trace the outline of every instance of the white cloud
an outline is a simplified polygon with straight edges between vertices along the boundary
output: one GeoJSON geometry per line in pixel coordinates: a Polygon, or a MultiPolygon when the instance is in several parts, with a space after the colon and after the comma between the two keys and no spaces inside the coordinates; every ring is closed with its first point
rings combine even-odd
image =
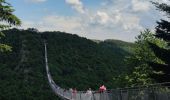
{"type": "Polygon", "coordinates": [[[24,29],[26,29],[30,27],[32,27],[36,28],[41,31],[61,31],[70,32],[77,33],[81,31],[81,26],[80,19],[76,17],[72,17],[58,16],[47,16],[42,19],[38,21],[32,22],[34,21],[24,21],[23,26],[24,29]]]}
{"type": "Polygon", "coordinates": [[[76,17],[70,17],[56,16],[48,16],[43,19],[43,23],[48,26],[52,26],[50,27],[54,30],[66,31],[69,32],[73,32],[73,30],[79,30],[81,27],[80,19],[76,17]]]}
{"type": "Polygon", "coordinates": [[[168,0],[154,0],[154,2],[164,3],[169,5],[170,3],[170,1],[168,0]]]}
{"type": "Polygon", "coordinates": [[[83,5],[83,3],[79,0],[65,0],[65,2],[72,6],[74,9],[81,13],[84,13],[85,11],[83,5]]]}
{"type": "Polygon", "coordinates": [[[156,15],[156,13],[152,14],[149,12],[154,9],[150,7],[150,3],[143,0],[116,0],[118,1],[112,0],[104,0],[108,2],[109,2],[94,10],[92,9],[85,9],[83,3],[79,0],[65,0],[65,2],[75,9],[79,14],[71,16],[64,16],[54,15],[46,16],[38,21],[23,21],[24,23],[23,24],[24,28],[33,27],[37,28],[41,31],[63,31],[71,33],[76,34],[90,38],[103,40],[104,39],[113,38],[120,39],[128,41],[134,41],[135,37],[136,36],[145,28],[149,28],[145,25],[152,26],[155,22],[152,17],[157,17],[152,15],[156,15]],[[146,14],[149,13],[150,15],[146,14]]]}
{"type": "Polygon", "coordinates": [[[37,3],[46,2],[48,0],[24,0],[27,2],[37,3]]]}
{"type": "Polygon", "coordinates": [[[142,28],[142,26],[140,26],[140,18],[136,16],[129,15],[128,17],[124,17],[122,21],[123,25],[123,28],[127,31],[133,31],[131,30],[136,29],[141,30],[142,28]]]}
{"type": "Polygon", "coordinates": [[[97,16],[99,19],[99,23],[104,24],[108,22],[110,18],[108,14],[104,12],[98,11],[97,12],[97,16]]]}
{"type": "MultiPolygon", "coordinates": [[[[137,16],[136,15],[127,13],[121,12],[117,10],[116,10],[112,12],[111,12],[107,10],[103,11],[97,11],[95,15],[92,15],[92,19],[91,20],[88,24],[92,24],[93,25],[92,27],[96,26],[99,27],[101,26],[106,28],[107,29],[113,28],[111,29],[113,29],[118,28],[122,30],[123,31],[130,31],[134,29],[142,29],[142,26],[140,24],[140,18],[137,16]]],[[[115,29],[117,30],[119,29],[115,29]]]]}
{"type": "Polygon", "coordinates": [[[148,1],[144,0],[131,0],[132,4],[132,7],[133,11],[148,11],[150,8],[150,3],[148,1]]]}

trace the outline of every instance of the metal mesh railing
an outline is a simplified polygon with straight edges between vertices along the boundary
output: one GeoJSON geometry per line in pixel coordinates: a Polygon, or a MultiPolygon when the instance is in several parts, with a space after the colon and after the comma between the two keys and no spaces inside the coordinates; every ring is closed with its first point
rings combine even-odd
{"type": "Polygon", "coordinates": [[[96,91],[92,91],[92,94],[88,94],[85,92],[80,92],[74,93],[68,90],[65,90],[61,88],[57,87],[55,87],[55,84],[53,88],[52,86],[53,91],[59,96],[64,99],[73,100],[170,100],[170,90],[166,87],[148,88],[150,87],[146,88],[142,88],[144,89],[139,88],[133,89],[118,89],[107,91],[100,93],[96,91]]]}
{"type": "Polygon", "coordinates": [[[64,97],[64,98],[75,100],[170,100],[170,94],[169,90],[168,90],[164,88],[160,89],[144,89],[140,90],[142,89],[128,90],[114,90],[109,92],[107,91],[102,93],[98,93],[94,92],[91,94],[84,93],[80,92],[78,92],[75,94],[69,91],[65,91],[61,89],[57,94],[63,93],[63,95],[60,95],[64,97]]]}
{"type": "MultiPolygon", "coordinates": [[[[164,86],[162,83],[162,86],[157,85],[148,87],[135,88],[129,89],[122,89],[118,90],[120,91],[120,97],[121,99],[119,100],[170,100],[170,90],[168,86],[164,86]]],[[[118,100],[120,99],[116,99],[114,100],[118,100]]]]}

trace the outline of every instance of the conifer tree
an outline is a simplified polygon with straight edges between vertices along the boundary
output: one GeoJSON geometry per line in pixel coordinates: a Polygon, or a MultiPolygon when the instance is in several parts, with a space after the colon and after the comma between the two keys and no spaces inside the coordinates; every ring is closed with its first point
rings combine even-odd
{"type": "MultiPolygon", "coordinates": [[[[13,14],[14,10],[11,5],[4,0],[0,0],[0,39],[3,37],[5,37],[5,34],[2,33],[2,31],[11,27],[12,26],[19,26],[21,23],[21,21],[13,14]]],[[[3,43],[2,44],[0,40],[0,52],[6,51],[7,50],[11,50],[11,47],[3,43]]]]}
{"type": "MultiPolygon", "coordinates": [[[[162,19],[156,23],[159,25],[157,25],[156,30],[156,37],[160,38],[164,40],[168,43],[168,46],[165,48],[160,47],[154,44],[150,43],[150,45],[156,56],[161,59],[164,63],[155,63],[151,62],[150,64],[156,73],[151,76],[158,82],[170,82],[170,77],[169,79],[170,75],[170,48],[169,50],[170,42],[170,22],[166,20],[162,19]]],[[[170,5],[163,3],[153,2],[153,3],[158,9],[159,10],[163,12],[165,12],[165,13],[169,19],[170,17],[170,5]]]]}

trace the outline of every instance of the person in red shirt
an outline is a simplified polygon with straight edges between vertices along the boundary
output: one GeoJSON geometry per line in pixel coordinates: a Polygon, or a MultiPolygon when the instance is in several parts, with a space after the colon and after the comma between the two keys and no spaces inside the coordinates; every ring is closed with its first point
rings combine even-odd
{"type": "Polygon", "coordinates": [[[100,93],[106,91],[106,88],[103,84],[101,87],[100,85],[99,91],[100,93]]]}

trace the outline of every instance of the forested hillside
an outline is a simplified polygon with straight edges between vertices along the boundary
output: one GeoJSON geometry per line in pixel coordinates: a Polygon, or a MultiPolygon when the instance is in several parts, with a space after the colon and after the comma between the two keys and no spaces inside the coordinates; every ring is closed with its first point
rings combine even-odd
{"type": "Polygon", "coordinates": [[[7,31],[3,32],[6,33],[6,37],[1,40],[2,42],[7,44],[11,46],[12,46],[12,52],[6,52],[0,53],[0,100],[51,100],[55,99],[56,100],[58,98],[53,93],[50,88],[48,84],[48,82],[44,65],[44,57],[43,46],[41,38],[39,34],[33,32],[25,31],[21,31],[14,29],[12,30],[7,31]]]}
{"type": "Polygon", "coordinates": [[[98,88],[101,84],[105,84],[105,85],[110,88],[117,87],[113,83],[113,76],[121,74],[123,72],[127,71],[124,60],[125,56],[130,55],[129,51],[124,49],[125,45],[125,44],[129,45],[129,43],[124,42],[124,45],[119,46],[112,44],[117,42],[101,42],[97,43],[92,41],[85,38],[78,37],[77,35],[73,35],[59,32],[45,32],[44,34],[47,41],[49,62],[52,75],[57,83],[58,84],[63,87],[69,88],[70,87],[74,87],[80,89],[78,90],[86,89],[90,87],[94,89],[98,89],[98,88]]]}
{"type": "Polygon", "coordinates": [[[50,71],[56,83],[65,88],[75,87],[79,90],[86,89],[89,87],[96,89],[102,84],[105,84],[108,88],[112,88],[117,87],[113,83],[113,76],[119,75],[123,72],[127,71],[124,61],[125,56],[130,55],[129,50],[125,50],[126,44],[130,47],[129,43],[124,42],[124,45],[119,46],[113,44],[117,41],[111,43],[103,42],[97,43],[87,39],[74,35],[61,32],[45,32],[41,33],[34,30],[24,30],[10,29],[12,30],[5,31],[6,37],[1,39],[1,43],[4,43],[12,46],[12,52],[6,52],[0,54],[0,99],[5,100],[48,100],[57,99],[56,97],[49,87],[47,79],[45,70],[44,57],[44,49],[43,40],[46,39],[48,52],[49,62],[50,71]]]}

